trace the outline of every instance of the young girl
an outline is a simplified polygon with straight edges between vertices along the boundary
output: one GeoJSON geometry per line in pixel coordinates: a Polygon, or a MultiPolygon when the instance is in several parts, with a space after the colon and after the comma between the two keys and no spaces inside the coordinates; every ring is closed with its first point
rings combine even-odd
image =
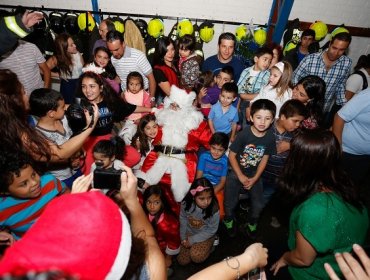
{"type": "Polygon", "coordinates": [[[180,242],[179,227],[180,227],[178,219],[175,214],[171,211],[163,191],[161,187],[157,185],[154,185],[149,187],[144,191],[143,196],[143,205],[145,213],[148,215],[148,218],[152,225],[154,229],[157,241],[160,248],[165,257],[166,261],[166,266],[170,267],[172,263],[172,257],[178,254],[180,250],[180,242]]]}
{"type": "MultiPolygon", "coordinates": [[[[118,122],[124,120],[129,115],[134,112],[150,112],[152,109],[137,106],[127,103],[114,93],[111,87],[105,82],[104,78],[94,72],[88,71],[81,75],[78,90],[79,88],[78,96],[92,104],[97,104],[99,111],[99,118],[95,128],[89,138],[84,144],[84,148],[86,152],[85,165],[85,174],[89,174],[90,168],[93,162],[93,156],[92,149],[99,140],[105,140],[111,138],[114,122],[118,122]]],[[[124,161],[127,166],[133,166],[139,162],[140,156],[133,147],[127,146],[126,148],[127,152],[127,156],[124,161]]]]}
{"type": "Polygon", "coordinates": [[[219,209],[213,186],[207,178],[200,178],[195,180],[191,186],[189,191],[185,197],[181,204],[180,217],[180,233],[181,243],[180,252],[177,258],[180,265],[187,265],[192,261],[196,263],[200,263],[206,260],[210,254],[218,227],[220,218],[219,209]]]}
{"type": "MultiPolygon", "coordinates": [[[[269,80],[269,84],[263,88],[259,94],[252,100],[251,99],[250,105],[254,102],[259,99],[267,99],[273,101],[276,106],[276,113],[275,118],[278,118],[281,106],[288,100],[292,98],[292,91],[290,88],[290,83],[292,75],[292,69],[290,64],[286,62],[277,62],[271,69],[271,74],[269,80]]],[[[247,111],[247,119],[249,120],[250,107],[249,107],[247,111]]]]}
{"type": "Polygon", "coordinates": [[[303,128],[309,129],[313,129],[321,126],[323,119],[323,111],[324,97],[326,90],[326,86],[325,82],[322,78],[313,75],[309,75],[301,79],[298,83],[293,89],[292,98],[301,101],[306,107],[308,112],[308,116],[301,124],[303,128]]]}
{"type": "Polygon", "coordinates": [[[111,55],[109,51],[106,47],[97,47],[94,51],[94,61],[90,64],[100,67],[104,69],[104,72],[101,74],[109,85],[113,88],[113,89],[118,95],[121,91],[120,84],[120,80],[112,64],[110,59],[111,55]]]}
{"type": "MultiPolygon", "coordinates": [[[[127,90],[123,94],[124,99],[128,102],[135,105],[142,106],[147,108],[151,108],[150,94],[143,89],[144,83],[142,75],[138,72],[135,71],[128,74],[127,79],[127,90]]],[[[119,133],[120,137],[124,139],[127,145],[130,145],[133,136],[137,130],[137,126],[140,120],[146,113],[133,113],[128,116],[123,127],[119,133]]]]}
{"type": "Polygon", "coordinates": [[[55,40],[56,55],[50,57],[47,61],[47,65],[51,70],[58,66],[59,73],[52,72],[52,76],[60,78],[60,91],[62,94],[66,104],[70,104],[74,103],[75,93],[78,83],[78,79],[81,74],[84,63],[82,55],[77,49],[75,44],[71,36],[65,33],[62,33],[57,36],[55,40]]]}
{"type": "Polygon", "coordinates": [[[101,140],[94,145],[93,150],[93,154],[94,162],[91,167],[91,173],[98,167],[102,169],[110,169],[121,170],[124,165],[123,160],[126,152],[125,147],[125,143],[121,138],[116,136],[108,140],[101,140]]]}
{"type": "Polygon", "coordinates": [[[181,87],[189,91],[193,90],[198,82],[200,71],[200,67],[197,55],[194,51],[195,49],[195,38],[190,35],[185,35],[179,39],[179,54],[180,58],[179,63],[179,71],[181,75],[180,84],[181,87]]]}
{"type": "Polygon", "coordinates": [[[156,123],[156,119],[155,115],[151,114],[148,114],[141,119],[138,125],[138,127],[137,131],[132,140],[132,141],[131,145],[137,149],[140,152],[141,156],[145,158],[146,156],[153,148],[152,142],[157,135],[158,133],[158,124],[156,123]]]}

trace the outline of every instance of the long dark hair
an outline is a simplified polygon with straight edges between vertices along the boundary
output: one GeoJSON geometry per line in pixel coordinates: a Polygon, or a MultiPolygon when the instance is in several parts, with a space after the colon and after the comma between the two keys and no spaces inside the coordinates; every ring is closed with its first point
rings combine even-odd
{"type": "Polygon", "coordinates": [[[23,98],[24,94],[23,86],[19,81],[16,74],[9,70],[0,70],[0,131],[1,135],[0,140],[0,149],[5,150],[12,149],[16,151],[24,151],[32,155],[36,161],[41,159],[49,161],[51,158],[51,151],[49,143],[41,134],[28,124],[27,119],[28,115],[25,103],[23,98]]]}
{"type": "Polygon", "coordinates": [[[144,129],[147,124],[152,121],[156,122],[156,116],[152,114],[148,114],[141,118],[137,128],[137,131],[134,136],[133,136],[131,145],[137,149],[139,148],[136,142],[139,141],[140,143],[140,154],[144,157],[148,151],[149,153],[150,147],[149,138],[145,133],[144,129]]]}
{"type": "MultiPolygon", "coordinates": [[[[175,49],[176,47],[175,42],[169,37],[160,37],[162,38],[158,38],[155,45],[155,51],[153,61],[153,65],[165,65],[164,56],[165,56],[167,52],[167,48],[171,43],[175,49]]],[[[173,65],[175,65],[175,62],[173,62],[173,65]]]]}
{"type": "Polygon", "coordinates": [[[146,188],[143,194],[143,208],[145,213],[148,214],[149,212],[146,206],[146,204],[151,195],[158,195],[160,200],[161,200],[162,206],[160,210],[156,213],[154,218],[151,223],[154,229],[155,230],[156,230],[157,224],[160,217],[163,212],[164,212],[170,215],[176,216],[171,209],[171,208],[167,200],[164,192],[161,186],[159,185],[154,185],[147,188],[146,188]]]}
{"type": "Polygon", "coordinates": [[[214,190],[213,186],[209,180],[205,178],[201,177],[203,178],[195,179],[190,188],[190,189],[186,195],[182,202],[183,203],[185,204],[185,210],[190,212],[191,208],[193,213],[195,209],[195,197],[204,192],[210,192],[212,197],[212,201],[210,204],[207,208],[203,210],[204,215],[203,218],[204,220],[214,215],[219,209],[219,208],[216,196],[214,190]],[[191,195],[191,190],[195,190],[198,186],[201,186],[208,189],[195,193],[195,195],[191,195]]]}
{"type": "Polygon", "coordinates": [[[71,69],[73,64],[72,59],[72,57],[70,53],[68,53],[68,39],[71,38],[72,40],[72,37],[66,33],[61,33],[56,37],[55,42],[56,56],[58,68],[59,68],[61,72],[67,75],[71,75],[72,71],[71,69]]]}
{"type": "Polygon", "coordinates": [[[344,171],[341,164],[341,149],[338,141],[332,132],[319,129],[305,130],[292,139],[290,152],[280,178],[278,179],[278,183],[285,197],[289,197],[295,205],[299,204],[315,193],[325,191],[332,192],[342,197],[344,201],[362,210],[362,208],[357,191],[348,176],[344,171]]]}
{"type": "Polygon", "coordinates": [[[326,85],[325,81],[321,78],[317,76],[313,75],[309,75],[299,80],[297,85],[301,84],[306,92],[309,98],[306,107],[308,111],[309,116],[313,117],[317,122],[320,127],[322,124],[323,118],[323,114],[324,98],[326,90],[326,85]]]}
{"type": "Polygon", "coordinates": [[[115,119],[115,115],[114,112],[119,109],[119,108],[125,101],[122,100],[112,88],[105,80],[102,76],[90,71],[89,71],[82,74],[79,79],[79,83],[77,89],[77,96],[82,98],[86,98],[85,97],[82,91],[82,82],[84,78],[90,78],[94,80],[98,85],[98,86],[103,88],[102,95],[103,99],[106,104],[108,108],[113,114],[113,120],[116,121],[122,121],[119,119],[115,119]]]}
{"type": "Polygon", "coordinates": [[[108,78],[112,80],[117,76],[116,69],[115,71],[114,65],[113,67],[110,57],[111,59],[111,54],[109,50],[105,47],[97,47],[94,51],[94,60],[93,62],[95,66],[99,66],[95,61],[95,57],[98,52],[101,51],[105,52],[108,56],[109,60],[106,67],[103,69],[106,71],[101,74],[104,78],[108,78]]]}

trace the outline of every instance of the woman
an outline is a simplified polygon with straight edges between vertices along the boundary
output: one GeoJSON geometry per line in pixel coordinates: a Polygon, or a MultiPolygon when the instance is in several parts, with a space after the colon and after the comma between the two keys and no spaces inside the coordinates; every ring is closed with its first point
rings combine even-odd
{"type": "MultiPolygon", "coordinates": [[[[84,148],[86,152],[85,165],[86,167],[84,173],[89,174],[91,165],[94,162],[92,150],[95,144],[100,140],[111,139],[114,122],[118,122],[122,121],[133,112],[151,112],[151,108],[137,106],[127,103],[116,94],[101,75],[88,71],[81,75],[78,88],[78,96],[88,101],[89,103],[98,105],[99,111],[99,118],[95,128],[88,140],[84,144],[84,148]]],[[[124,161],[125,164],[131,167],[138,163],[140,160],[140,154],[131,146],[126,146],[126,151],[124,161]]]]}
{"type": "Polygon", "coordinates": [[[62,94],[66,104],[70,104],[74,102],[75,93],[78,81],[79,76],[81,75],[84,62],[82,55],[78,50],[71,36],[65,33],[62,33],[57,36],[55,40],[56,55],[50,57],[47,61],[47,65],[51,70],[58,66],[59,72],[58,74],[51,74],[61,79],[60,90],[62,94]]]}
{"type": "Polygon", "coordinates": [[[158,105],[162,103],[164,97],[169,96],[171,86],[175,85],[179,88],[178,70],[176,69],[175,56],[175,45],[171,38],[167,37],[162,37],[157,40],[155,47],[155,54],[153,62],[153,71],[155,79],[157,83],[156,94],[156,104],[158,105]]]}
{"type": "Polygon", "coordinates": [[[312,75],[308,75],[300,80],[297,84],[293,89],[292,94],[292,98],[300,101],[307,107],[308,115],[306,119],[302,121],[302,127],[309,129],[313,129],[322,126],[323,116],[323,110],[324,98],[326,90],[326,85],[325,81],[321,78],[317,76],[312,75]]]}
{"type": "Polygon", "coordinates": [[[93,106],[95,119],[93,121],[88,113],[85,114],[88,124],[93,124],[87,127],[77,136],[73,137],[63,144],[59,146],[49,141],[40,134],[32,127],[27,123],[28,112],[29,106],[27,97],[21,84],[14,73],[9,70],[0,70],[0,132],[2,136],[0,138],[0,145],[1,149],[6,150],[12,149],[17,150],[23,150],[32,155],[35,160],[40,161],[50,161],[55,162],[67,160],[79,150],[84,142],[93,130],[96,124],[98,116],[97,106],[93,106]]]}
{"type": "Polygon", "coordinates": [[[341,167],[341,151],[339,143],[333,133],[329,131],[313,130],[306,130],[293,139],[290,152],[279,183],[282,190],[286,196],[291,198],[295,206],[290,218],[290,225],[288,243],[290,251],[285,252],[282,256],[271,268],[275,275],[283,266],[289,266],[289,271],[293,279],[326,279],[327,275],[324,269],[324,263],[330,264],[336,272],[340,273],[334,254],[338,252],[350,251],[353,243],[362,244],[365,240],[369,222],[367,210],[361,203],[356,190],[341,167]]]}

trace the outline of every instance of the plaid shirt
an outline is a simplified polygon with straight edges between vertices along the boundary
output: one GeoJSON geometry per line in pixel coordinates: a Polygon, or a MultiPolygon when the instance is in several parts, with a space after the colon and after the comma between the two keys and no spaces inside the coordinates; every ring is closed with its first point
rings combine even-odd
{"type": "Polygon", "coordinates": [[[325,81],[326,85],[326,89],[324,105],[324,112],[329,112],[334,102],[339,105],[344,105],[346,101],[344,94],[345,94],[345,84],[349,74],[350,68],[352,63],[351,59],[344,55],[343,55],[337,60],[335,62],[327,72],[323,57],[324,52],[321,53],[316,53],[308,55],[302,60],[298,67],[293,74],[293,85],[297,84],[299,80],[309,75],[315,75],[321,77],[325,81]]]}
{"type": "Polygon", "coordinates": [[[254,66],[251,66],[251,67],[244,69],[240,76],[238,83],[237,82],[238,88],[238,92],[239,94],[244,93],[248,93],[252,94],[259,93],[262,88],[268,84],[268,81],[270,76],[270,72],[269,70],[261,71],[255,76],[252,84],[249,84],[250,72],[250,70],[252,70],[254,66]]]}

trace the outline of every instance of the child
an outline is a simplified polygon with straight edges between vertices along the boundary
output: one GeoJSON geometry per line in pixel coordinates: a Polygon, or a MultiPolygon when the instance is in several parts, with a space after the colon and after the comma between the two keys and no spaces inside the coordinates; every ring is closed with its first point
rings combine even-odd
{"type": "Polygon", "coordinates": [[[105,70],[104,71],[101,75],[105,78],[106,81],[118,95],[119,94],[121,93],[120,82],[114,67],[113,66],[110,59],[111,55],[109,51],[106,47],[97,47],[94,51],[94,61],[89,65],[94,65],[98,67],[100,67],[105,70]]]}
{"type": "Polygon", "coordinates": [[[238,89],[235,83],[229,82],[230,83],[225,83],[222,87],[221,93],[219,97],[219,102],[212,106],[211,110],[208,117],[208,122],[212,133],[219,132],[224,132],[230,136],[230,142],[234,142],[235,138],[238,119],[238,113],[236,108],[231,104],[235,101],[238,91],[238,89]]]}
{"type": "Polygon", "coordinates": [[[171,211],[163,191],[161,187],[157,185],[153,185],[148,187],[143,194],[143,204],[144,210],[155,231],[156,238],[159,246],[161,250],[165,257],[167,267],[170,267],[172,263],[172,257],[178,254],[180,250],[180,240],[179,229],[180,227],[178,219],[175,214],[171,211]]]}
{"type": "MultiPolygon", "coordinates": [[[[142,75],[138,72],[134,71],[129,73],[127,77],[127,90],[123,94],[125,101],[133,105],[142,106],[147,108],[151,108],[150,94],[144,90],[144,83],[142,75]]],[[[141,118],[147,113],[131,113],[127,118],[124,125],[119,134],[125,141],[126,144],[129,145],[131,144],[131,140],[137,129],[137,125],[141,118]]]]}
{"type": "Polygon", "coordinates": [[[110,169],[121,170],[124,165],[123,159],[125,152],[125,143],[121,138],[116,136],[111,138],[110,140],[101,140],[95,144],[93,148],[93,152],[94,162],[91,167],[92,174],[97,167],[103,169],[110,169]]]}
{"type": "MultiPolygon", "coordinates": [[[[274,102],[276,106],[276,113],[275,118],[278,118],[280,109],[283,104],[288,100],[292,98],[292,91],[290,88],[290,83],[292,75],[292,69],[289,63],[285,62],[278,62],[271,68],[271,72],[269,80],[269,84],[263,88],[259,94],[250,102],[251,104],[259,99],[268,99],[274,102]]],[[[248,112],[247,110],[247,117],[249,120],[248,112]]]]}
{"type": "Polygon", "coordinates": [[[211,109],[211,106],[215,104],[219,100],[219,96],[221,92],[221,89],[224,84],[229,82],[233,82],[233,76],[234,72],[232,67],[230,66],[224,66],[214,79],[215,80],[215,84],[214,85],[207,88],[202,88],[199,93],[198,98],[203,115],[207,118],[211,109]]]}
{"type": "Polygon", "coordinates": [[[229,141],[229,137],[224,133],[220,132],[215,132],[212,136],[209,143],[211,149],[201,154],[198,161],[197,168],[196,179],[203,177],[207,179],[212,183],[218,202],[220,210],[220,218],[223,219],[224,213],[223,204],[224,194],[223,190],[225,185],[228,166],[228,159],[225,153],[228,148],[229,141]]]}
{"type": "Polygon", "coordinates": [[[307,108],[308,114],[307,118],[302,122],[302,127],[309,129],[319,128],[322,124],[323,118],[323,110],[324,98],[326,90],[326,86],[325,81],[321,78],[317,76],[312,75],[308,75],[300,80],[297,85],[293,88],[292,99],[296,99],[302,102],[307,108]]]}
{"type": "Polygon", "coordinates": [[[193,90],[198,82],[200,71],[199,59],[196,53],[194,53],[195,49],[195,40],[194,36],[186,34],[179,39],[179,71],[181,75],[180,83],[180,87],[181,87],[189,91],[193,90]]]}
{"type": "Polygon", "coordinates": [[[192,261],[196,263],[200,263],[206,260],[211,252],[216,232],[217,232],[219,221],[219,209],[213,186],[209,180],[205,178],[200,178],[194,180],[187,194],[181,204],[180,217],[180,233],[181,243],[180,252],[177,258],[179,265],[187,265],[192,261]]]}
{"type": "MultiPolygon", "coordinates": [[[[280,111],[279,115],[279,119],[276,120],[272,126],[272,130],[275,137],[277,153],[270,156],[265,169],[261,176],[263,185],[264,206],[268,203],[277,189],[276,180],[280,175],[290,149],[290,142],[293,137],[293,132],[300,127],[301,123],[305,118],[307,113],[306,108],[302,102],[292,99],[285,102],[280,111]]],[[[271,225],[275,227],[279,226],[277,219],[273,216],[271,225]]]]}
{"type": "Polygon", "coordinates": [[[66,191],[66,185],[50,174],[40,176],[34,168],[30,157],[24,153],[19,151],[15,152],[8,152],[0,154],[0,221],[0,231],[1,235],[8,233],[9,240],[8,243],[4,242],[4,238],[2,243],[9,244],[14,240],[19,240],[32,225],[33,225],[49,202],[59,195],[66,191]]]}
{"type": "Polygon", "coordinates": [[[262,88],[267,85],[270,75],[269,66],[273,57],[273,53],[270,49],[266,47],[262,47],[257,50],[254,56],[254,65],[243,70],[237,84],[240,98],[238,106],[240,114],[240,125],[245,126],[246,118],[246,110],[249,106],[249,101],[256,97],[262,88]]]}
{"type": "Polygon", "coordinates": [[[141,119],[138,125],[137,133],[133,136],[131,145],[138,150],[141,155],[141,160],[139,164],[132,169],[140,169],[141,166],[144,160],[147,155],[153,148],[152,142],[158,133],[158,126],[155,115],[151,114],[148,114],[141,119]]]}
{"type": "Polygon", "coordinates": [[[82,70],[84,63],[82,55],[78,50],[71,36],[66,33],[62,33],[57,36],[55,40],[55,55],[51,56],[46,62],[48,66],[51,70],[58,66],[59,73],[52,72],[52,76],[60,78],[60,91],[64,99],[66,104],[70,104],[74,103],[75,94],[78,84],[78,77],[82,74],[82,70]]]}
{"type": "MultiPolygon", "coordinates": [[[[31,111],[33,115],[39,118],[35,128],[43,134],[48,139],[52,142],[58,145],[61,145],[68,141],[72,136],[72,131],[65,116],[65,104],[62,94],[52,89],[41,88],[35,90],[31,93],[29,102],[31,111]]],[[[72,163],[79,162],[79,159],[74,160],[70,159],[66,161],[48,165],[48,170],[57,178],[65,183],[71,189],[74,180],[81,175],[81,170],[75,166],[72,167],[72,163]]]]}
{"type": "Polygon", "coordinates": [[[230,145],[229,160],[231,167],[228,172],[226,179],[224,203],[225,217],[223,222],[230,237],[235,237],[236,233],[235,218],[235,209],[238,203],[240,193],[249,193],[251,203],[248,215],[247,233],[251,238],[255,238],[258,219],[263,207],[263,186],[260,177],[266,166],[269,156],[276,153],[276,148],[275,139],[273,133],[269,128],[273,122],[276,110],[276,105],[271,101],[264,98],[253,103],[251,107],[251,119],[252,125],[247,127],[239,132],[234,142],[230,145]]]}

